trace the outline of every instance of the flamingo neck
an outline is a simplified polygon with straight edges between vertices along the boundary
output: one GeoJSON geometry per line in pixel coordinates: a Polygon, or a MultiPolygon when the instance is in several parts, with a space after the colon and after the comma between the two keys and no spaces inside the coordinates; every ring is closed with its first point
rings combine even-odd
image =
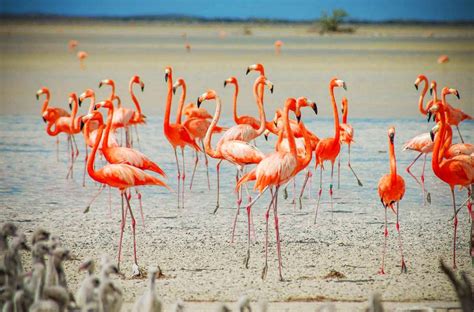
{"type": "Polygon", "coordinates": [[[110,95],[109,100],[112,101],[115,99],[115,83],[112,81],[110,81],[111,90],[111,94],[110,95]]]}
{"type": "Polygon", "coordinates": [[[300,121],[299,127],[302,133],[304,139],[305,147],[305,156],[302,160],[301,163],[301,167],[303,168],[307,166],[311,161],[312,157],[312,153],[311,142],[309,134],[307,130],[302,121],[300,121]]]}
{"type": "Polygon", "coordinates": [[[344,108],[344,110],[342,118],[342,122],[343,124],[347,124],[348,114],[348,105],[345,105],[344,108]]]}
{"type": "Polygon", "coordinates": [[[59,132],[59,131],[56,124],[57,120],[53,122],[49,122],[47,125],[46,131],[48,135],[52,136],[56,136],[59,132]],[[53,126],[55,126],[54,131],[53,128],[52,130],[53,126]]]}
{"type": "Polygon", "coordinates": [[[207,130],[204,140],[205,152],[210,156],[214,158],[218,158],[219,157],[219,153],[211,147],[211,140],[213,132],[219,120],[221,112],[221,102],[220,98],[216,95],[216,108],[214,116],[208,129],[207,130]]]}
{"type": "Polygon", "coordinates": [[[440,167],[440,163],[442,160],[444,149],[442,151],[441,147],[443,139],[445,135],[445,131],[446,127],[444,106],[446,102],[445,95],[442,95],[442,103],[439,107],[439,112],[438,117],[439,115],[440,128],[437,135],[436,134],[435,141],[433,150],[432,163],[432,169],[439,178],[440,167]]]}
{"type": "Polygon", "coordinates": [[[171,111],[172,95],[172,75],[171,71],[168,75],[168,90],[166,106],[164,121],[164,126],[165,132],[170,126],[170,115],[171,111]]]}
{"type": "Polygon", "coordinates": [[[438,102],[437,89],[436,85],[435,87],[434,85],[432,90],[433,94],[433,100],[435,103],[438,102]]]}
{"type": "Polygon", "coordinates": [[[95,94],[94,94],[90,96],[90,104],[88,112],[88,114],[91,114],[93,111],[95,107],[95,94]]]}
{"type": "Polygon", "coordinates": [[[418,107],[421,114],[426,115],[428,112],[426,108],[425,108],[423,104],[424,98],[427,92],[428,88],[428,81],[425,79],[423,79],[424,85],[422,92],[419,98],[418,107]]]}
{"type": "Polygon", "coordinates": [[[333,107],[334,123],[334,143],[332,144],[339,145],[340,129],[339,117],[338,114],[337,107],[334,94],[334,86],[330,85],[330,90],[329,88],[330,93],[331,101],[333,107]]]}
{"type": "Polygon", "coordinates": [[[297,152],[294,135],[291,129],[289,118],[289,106],[294,104],[295,99],[291,98],[289,98],[285,104],[283,118],[284,116],[284,125],[287,136],[288,141],[290,150],[290,152],[296,159],[297,155],[297,152]]]}
{"type": "Polygon", "coordinates": [[[134,93],[133,88],[133,84],[135,84],[131,81],[129,85],[129,92],[131,96],[131,98],[133,102],[136,107],[138,114],[141,115],[141,108],[139,103],[134,93]]]}
{"type": "Polygon", "coordinates": [[[105,153],[105,151],[109,148],[108,141],[111,128],[114,110],[113,104],[108,110],[107,117],[107,121],[105,130],[104,139],[102,143],[102,152],[105,153]]]}
{"type": "Polygon", "coordinates": [[[186,85],[183,81],[182,88],[182,93],[180,99],[179,106],[177,111],[176,122],[177,124],[181,124],[183,110],[184,108],[184,104],[186,97],[186,85]]]}
{"type": "Polygon", "coordinates": [[[73,108],[71,114],[71,130],[74,130],[75,126],[74,128],[75,122],[75,118],[77,114],[78,107],[78,103],[77,99],[73,99],[73,108]]]}
{"type": "Polygon", "coordinates": [[[233,97],[233,115],[234,121],[237,125],[239,121],[239,118],[237,112],[237,101],[239,90],[239,86],[237,80],[235,83],[235,89],[233,97]]]}
{"type": "Polygon", "coordinates": [[[43,114],[46,110],[48,106],[49,102],[49,94],[47,94],[45,101],[43,103],[41,113],[43,114]]]}
{"type": "Polygon", "coordinates": [[[254,88],[254,95],[256,99],[258,108],[259,109],[260,125],[257,131],[257,136],[259,136],[265,131],[266,127],[266,118],[265,111],[263,105],[263,90],[258,91],[259,88],[264,87],[264,84],[261,80],[254,88]]]}
{"type": "Polygon", "coordinates": [[[100,143],[102,137],[104,126],[103,124],[100,124],[98,129],[97,130],[97,134],[92,151],[88,158],[87,163],[87,170],[90,177],[98,182],[101,182],[101,178],[97,174],[95,170],[94,169],[94,165],[96,153],[100,143]]]}
{"type": "Polygon", "coordinates": [[[389,141],[389,146],[390,164],[390,169],[392,182],[396,181],[397,171],[396,164],[396,160],[394,148],[394,143],[393,143],[389,141]]]}

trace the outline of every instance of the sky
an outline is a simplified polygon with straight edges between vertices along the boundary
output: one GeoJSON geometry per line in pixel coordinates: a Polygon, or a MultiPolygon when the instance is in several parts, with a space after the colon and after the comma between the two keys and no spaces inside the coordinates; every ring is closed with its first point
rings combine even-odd
{"type": "Polygon", "coordinates": [[[351,19],[374,21],[399,20],[442,21],[474,21],[474,0],[232,0],[126,0],[0,0],[0,14],[46,14],[93,17],[98,16],[121,17],[152,15],[168,15],[173,14],[210,18],[262,18],[296,20],[308,20],[318,18],[323,11],[329,12],[337,8],[344,8],[349,14],[351,19]]]}

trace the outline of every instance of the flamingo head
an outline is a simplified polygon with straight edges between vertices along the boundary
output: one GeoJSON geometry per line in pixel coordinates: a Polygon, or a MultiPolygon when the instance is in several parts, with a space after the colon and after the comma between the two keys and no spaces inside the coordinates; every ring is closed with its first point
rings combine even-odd
{"type": "Polygon", "coordinates": [[[423,80],[427,85],[428,81],[425,75],[421,74],[419,75],[418,75],[416,80],[415,81],[414,85],[416,90],[418,90],[418,87],[419,85],[423,80]]]}
{"type": "Polygon", "coordinates": [[[296,102],[295,113],[298,122],[300,122],[301,116],[301,110],[300,112],[301,107],[311,107],[317,116],[318,113],[317,104],[313,101],[305,97],[299,97],[296,102]]]}
{"type": "Polygon", "coordinates": [[[434,80],[433,79],[430,85],[430,95],[434,94],[433,93],[434,91],[436,95],[437,82],[434,80]]]}
{"type": "Polygon", "coordinates": [[[113,105],[112,101],[108,100],[104,100],[106,101],[102,101],[96,104],[95,105],[95,110],[97,110],[101,108],[113,109],[113,105]]]}
{"type": "Polygon", "coordinates": [[[444,106],[443,106],[441,101],[435,102],[433,101],[429,103],[429,104],[427,107],[427,119],[428,123],[430,121],[432,116],[439,113],[444,113],[444,106]]]}
{"type": "Polygon", "coordinates": [[[256,80],[254,85],[254,89],[258,87],[260,84],[264,84],[269,88],[271,93],[273,94],[274,87],[273,83],[265,78],[265,76],[260,75],[256,80]]]}
{"type": "Polygon", "coordinates": [[[246,73],[247,74],[249,74],[250,71],[257,71],[262,75],[266,74],[265,73],[264,66],[262,64],[258,63],[256,64],[255,64],[248,66],[246,73]]]}
{"type": "Polygon", "coordinates": [[[101,80],[99,83],[99,88],[103,87],[102,86],[102,85],[106,84],[104,85],[109,85],[113,87],[115,86],[115,82],[113,80],[109,79],[103,79],[105,80],[101,80]]]}
{"type": "Polygon", "coordinates": [[[73,92],[69,94],[68,101],[69,108],[72,110],[72,105],[73,103],[78,101],[77,94],[73,92]]]}
{"type": "Polygon", "coordinates": [[[202,94],[197,100],[197,104],[198,108],[199,108],[202,102],[208,100],[216,99],[216,92],[213,90],[208,90],[208,91],[202,94]]]}
{"type": "Polygon", "coordinates": [[[442,96],[444,96],[448,94],[452,94],[456,96],[459,100],[460,99],[460,95],[458,90],[453,88],[444,87],[442,91],[442,96]]]}
{"type": "Polygon", "coordinates": [[[166,83],[171,76],[172,78],[172,67],[168,66],[165,69],[165,81],[166,83]]]}
{"type": "Polygon", "coordinates": [[[181,86],[183,86],[183,88],[184,88],[186,84],[185,83],[184,79],[182,78],[178,78],[176,82],[174,84],[172,90],[173,88],[173,94],[175,94],[177,88],[181,86]]]}
{"type": "Polygon", "coordinates": [[[79,105],[81,105],[81,102],[85,100],[86,98],[95,97],[95,92],[91,89],[87,89],[86,91],[82,93],[79,97],[79,105]]]}
{"type": "Polygon", "coordinates": [[[144,84],[140,77],[137,75],[135,75],[131,78],[130,83],[131,84],[139,84],[141,88],[142,93],[144,90],[145,85],[144,84]]]}
{"type": "Polygon", "coordinates": [[[263,132],[265,140],[268,141],[268,138],[271,132],[267,129],[265,129],[264,134],[263,132]]]}
{"type": "Polygon", "coordinates": [[[440,127],[438,123],[431,129],[430,133],[430,137],[433,142],[435,138],[435,135],[439,130],[440,127]]]}
{"type": "Polygon", "coordinates": [[[330,83],[330,86],[334,88],[335,87],[341,87],[345,90],[347,90],[346,84],[345,81],[341,80],[337,78],[333,78],[330,83]]]}
{"type": "Polygon", "coordinates": [[[40,88],[36,93],[36,97],[38,101],[40,96],[40,95],[45,94],[46,94],[47,99],[49,99],[50,95],[49,89],[45,87],[40,88]]]}
{"type": "Polygon", "coordinates": [[[102,115],[99,111],[95,110],[93,112],[83,116],[81,119],[80,129],[82,130],[85,124],[87,124],[89,121],[94,120],[98,121],[100,125],[103,125],[103,119],[102,115]]]}
{"type": "Polygon", "coordinates": [[[395,129],[392,125],[388,130],[388,135],[390,143],[391,144],[395,143],[394,142],[395,133],[395,129]]]}
{"type": "Polygon", "coordinates": [[[227,84],[234,84],[236,87],[238,84],[238,82],[236,77],[232,76],[230,77],[224,81],[224,86],[225,88],[227,84]]]}

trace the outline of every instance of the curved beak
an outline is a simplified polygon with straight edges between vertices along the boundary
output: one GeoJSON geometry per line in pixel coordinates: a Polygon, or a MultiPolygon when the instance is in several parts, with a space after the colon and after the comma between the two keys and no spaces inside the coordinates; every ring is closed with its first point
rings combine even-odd
{"type": "Polygon", "coordinates": [[[248,75],[250,71],[250,68],[248,66],[246,73],[246,75],[248,75]]]}
{"type": "Polygon", "coordinates": [[[427,122],[430,122],[432,115],[431,111],[430,110],[427,114],[428,118],[427,117],[427,122]]]}
{"type": "Polygon", "coordinates": [[[270,88],[270,92],[273,94],[274,89],[274,85],[272,84],[270,88]]]}
{"type": "Polygon", "coordinates": [[[268,137],[269,135],[265,133],[264,136],[265,140],[268,141],[268,137]]]}
{"type": "Polygon", "coordinates": [[[79,106],[81,106],[82,101],[83,101],[81,97],[79,97],[78,102],[79,106]]]}
{"type": "Polygon", "coordinates": [[[141,85],[141,91],[143,92],[145,87],[144,83],[139,84],[141,85]]]}
{"type": "Polygon", "coordinates": [[[456,96],[459,100],[460,99],[460,95],[458,91],[456,92],[456,96]]]}
{"type": "Polygon", "coordinates": [[[347,87],[345,82],[343,82],[343,89],[347,91],[347,87]]]}
{"type": "Polygon", "coordinates": [[[227,83],[226,79],[224,82],[224,89],[226,87],[227,83]]]}
{"type": "Polygon", "coordinates": [[[198,97],[197,100],[197,107],[200,108],[201,102],[202,104],[200,97],[198,97]]]}
{"type": "Polygon", "coordinates": [[[80,127],[81,132],[82,131],[84,127],[84,125],[85,125],[83,120],[81,118],[80,127]]]}
{"type": "Polygon", "coordinates": [[[44,122],[45,124],[46,122],[46,121],[45,117],[42,117],[42,118],[44,122]]]}
{"type": "Polygon", "coordinates": [[[318,110],[317,105],[316,103],[313,103],[312,108],[316,115],[318,114],[318,110]]]}
{"type": "MultiPolygon", "coordinates": [[[[418,90],[418,86],[415,82],[414,86],[416,90],[418,90]]],[[[431,93],[431,90],[430,91],[431,93]]]]}
{"type": "Polygon", "coordinates": [[[68,103],[69,105],[70,110],[72,110],[72,106],[71,102],[68,103]]]}
{"type": "Polygon", "coordinates": [[[432,141],[434,141],[435,135],[432,129],[430,132],[430,137],[432,141]]]}
{"type": "Polygon", "coordinates": [[[433,92],[433,88],[431,86],[429,91],[430,93],[430,94],[431,96],[433,92]]]}

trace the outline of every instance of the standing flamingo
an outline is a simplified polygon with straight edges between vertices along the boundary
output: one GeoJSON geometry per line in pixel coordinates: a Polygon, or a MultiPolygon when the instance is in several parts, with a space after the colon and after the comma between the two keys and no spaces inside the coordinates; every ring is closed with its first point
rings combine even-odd
{"type": "Polygon", "coordinates": [[[385,210],[385,220],[384,243],[381,268],[378,274],[385,274],[384,267],[385,253],[386,249],[388,232],[387,225],[387,208],[390,207],[396,214],[396,228],[398,233],[400,253],[401,253],[401,272],[406,274],[407,268],[404,259],[400,229],[399,222],[399,201],[403,198],[405,191],[405,183],[403,178],[397,174],[395,152],[394,146],[395,128],[391,126],[388,131],[389,142],[390,174],[385,175],[379,180],[378,187],[378,191],[380,198],[385,210]],[[396,203],[396,210],[395,212],[394,203],[396,203]]]}
{"type": "Polygon", "coordinates": [[[134,260],[134,264],[132,268],[133,275],[140,275],[140,270],[138,264],[136,252],[136,245],[135,230],[136,222],[130,204],[129,199],[126,193],[127,189],[131,187],[135,187],[143,185],[157,185],[169,188],[164,182],[136,167],[126,164],[109,164],[97,170],[94,167],[95,157],[101,140],[104,127],[101,113],[96,111],[83,117],[82,122],[86,123],[92,120],[98,121],[99,125],[95,143],[90,156],[87,162],[87,170],[90,177],[101,184],[106,184],[112,187],[119,189],[121,193],[122,207],[121,213],[122,216],[118,255],[118,267],[120,267],[121,254],[123,234],[125,226],[125,220],[126,216],[124,208],[124,198],[125,198],[132,222],[134,260]]]}
{"type": "Polygon", "coordinates": [[[276,40],[274,43],[275,49],[275,53],[276,55],[280,55],[281,53],[281,48],[283,45],[283,41],[279,40],[276,40]]]}
{"type": "MultiPolygon", "coordinates": [[[[460,109],[455,108],[453,107],[448,103],[446,103],[445,108],[445,110],[449,112],[448,116],[450,117],[445,121],[451,126],[455,126],[457,130],[462,143],[465,143],[460,131],[459,126],[459,124],[465,120],[473,120],[473,117],[465,113],[460,109]]],[[[437,103],[438,102],[437,91],[437,85],[436,81],[432,80],[430,88],[430,92],[433,96],[433,103],[437,103]]]]}
{"type": "MultiPolygon", "coordinates": [[[[265,279],[268,267],[267,261],[268,255],[268,221],[270,209],[273,206],[278,258],[279,268],[279,277],[281,281],[283,280],[282,271],[282,264],[280,242],[279,226],[277,205],[278,197],[278,191],[281,185],[292,179],[303,167],[304,161],[298,158],[294,135],[291,130],[288,117],[289,111],[295,109],[297,101],[293,98],[288,98],[285,103],[284,110],[285,129],[288,137],[290,151],[276,151],[266,156],[253,170],[246,174],[238,181],[236,189],[239,190],[242,184],[255,180],[254,189],[259,191],[259,195],[252,202],[248,204],[247,208],[248,214],[253,205],[269,187],[272,193],[272,199],[265,215],[266,221],[265,256],[265,264],[262,273],[262,279],[265,279]],[[273,192],[273,187],[276,190],[273,192]]],[[[250,245],[249,243],[246,261],[248,263],[250,255],[250,245]]],[[[308,154],[310,151],[309,142],[308,140],[306,145],[308,154]]],[[[297,115],[298,122],[301,124],[300,119],[301,115],[297,115]]],[[[301,129],[304,133],[304,128],[301,129]]]]}
{"type": "Polygon", "coordinates": [[[88,57],[88,53],[84,51],[80,51],[78,52],[77,53],[77,58],[78,58],[80,62],[80,66],[81,70],[83,70],[85,69],[85,65],[84,62],[87,57],[88,57]]]}
{"type": "Polygon", "coordinates": [[[77,40],[70,40],[68,44],[68,47],[71,52],[75,50],[77,47],[79,43],[77,40]]]}
{"type": "MultiPolygon", "coordinates": [[[[260,75],[261,76],[265,76],[265,71],[264,66],[260,63],[256,63],[258,64],[254,64],[247,67],[246,74],[247,75],[252,71],[257,71],[260,75]]],[[[260,86],[259,91],[258,93],[261,94],[262,98],[262,102],[263,102],[264,96],[264,85],[260,86]]]]}
{"type": "MultiPolygon", "coordinates": [[[[442,160],[441,145],[443,144],[446,133],[446,117],[445,112],[447,109],[446,94],[454,94],[459,99],[459,93],[456,89],[452,89],[445,87],[442,91],[442,102],[437,102],[431,107],[430,112],[433,113],[438,113],[438,116],[440,124],[440,129],[436,135],[435,140],[432,161],[432,167],[433,171],[438,178],[449,185],[451,192],[453,205],[454,217],[453,255],[453,268],[456,268],[456,238],[458,218],[455,200],[454,187],[457,185],[468,188],[474,183],[474,172],[473,157],[464,155],[456,156],[450,159],[442,160]]],[[[470,212],[471,218],[474,218],[471,210],[470,212]]]]}
{"type": "Polygon", "coordinates": [[[191,136],[188,131],[183,125],[174,123],[175,124],[170,123],[171,106],[173,93],[172,68],[167,66],[165,69],[165,80],[168,84],[168,90],[164,122],[163,126],[165,135],[172,146],[174,151],[178,174],[177,176],[178,182],[178,207],[180,207],[180,196],[181,196],[182,207],[184,207],[184,195],[185,173],[185,165],[184,150],[185,146],[189,146],[198,151],[201,150],[194,139],[191,136]],[[182,160],[182,176],[181,173],[178,158],[176,150],[177,146],[181,148],[182,160]],[[182,191],[180,195],[181,187],[181,177],[182,179],[182,191]]]}
{"type": "Polygon", "coordinates": [[[213,117],[206,109],[202,107],[198,108],[196,104],[192,102],[184,106],[183,110],[183,114],[188,118],[193,118],[195,117],[205,119],[212,119],[213,117]]]}
{"type": "Polygon", "coordinates": [[[331,181],[329,191],[330,197],[331,211],[333,211],[333,179],[334,163],[340,152],[340,126],[338,112],[334,92],[334,87],[342,87],[346,91],[346,85],[344,81],[334,77],[330,82],[329,86],[329,90],[334,116],[334,137],[327,138],[320,140],[315,150],[316,156],[316,170],[318,165],[320,165],[320,186],[315,214],[314,223],[316,224],[317,217],[322,191],[322,173],[324,161],[331,161],[331,181]]]}
{"type": "MultiPolygon", "coordinates": [[[[359,186],[364,186],[360,180],[355,172],[351,166],[350,161],[350,150],[351,144],[355,141],[353,140],[354,132],[353,127],[347,123],[348,113],[348,102],[346,97],[342,97],[342,124],[340,125],[341,129],[340,132],[340,136],[341,144],[347,144],[348,148],[348,166],[351,171],[354,175],[357,181],[359,186]]],[[[340,188],[340,157],[338,157],[338,188],[340,188]]]]}
{"type": "Polygon", "coordinates": [[[232,84],[236,87],[235,88],[233,99],[233,117],[234,121],[237,125],[242,124],[247,124],[251,126],[256,130],[258,130],[260,126],[260,121],[255,118],[251,116],[246,115],[240,116],[238,116],[237,111],[237,99],[239,91],[239,88],[238,81],[235,76],[234,78],[233,76],[224,81],[224,86],[225,88],[228,84],[232,84]]]}

